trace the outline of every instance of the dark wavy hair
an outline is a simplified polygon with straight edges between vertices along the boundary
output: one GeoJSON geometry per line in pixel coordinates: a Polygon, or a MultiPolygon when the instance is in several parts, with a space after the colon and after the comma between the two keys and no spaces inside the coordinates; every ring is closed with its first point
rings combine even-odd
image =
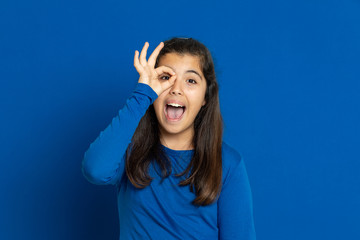
{"type": "MultiPolygon", "coordinates": [[[[158,55],[155,67],[157,67],[159,60],[165,55],[169,53],[174,53],[182,55],[187,54],[199,57],[202,71],[206,79],[207,86],[205,96],[206,103],[200,110],[194,121],[194,127],[195,133],[193,139],[194,153],[188,166],[182,173],[174,175],[180,177],[185,175],[188,177],[179,183],[179,187],[189,185],[191,193],[195,191],[196,197],[191,204],[205,206],[210,204],[217,200],[221,190],[222,184],[222,144],[223,122],[220,110],[218,91],[218,84],[216,78],[213,60],[211,54],[204,44],[192,38],[172,38],[164,42],[164,46],[158,55]]],[[[171,162],[161,147],[158,122],[153,105],[150,105],[144,116],[142,118],[132,138],[132,141],[126,152],[126,174],[133,185],[138,188],[144,188],[150,184],[152,180],[148,173],[148,169],[151,161],[157,162],[161,169],[161,174],[163,178],[168,177],[172,172],[171,162]]]]}

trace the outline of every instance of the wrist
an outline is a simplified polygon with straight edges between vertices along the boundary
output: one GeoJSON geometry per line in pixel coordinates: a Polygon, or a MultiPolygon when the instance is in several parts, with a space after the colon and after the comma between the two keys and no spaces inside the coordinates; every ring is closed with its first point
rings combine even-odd
{"type": "Polygon", "coordinates": [[[158,93],[149,85],[145,83],[138,82],[138,83],[134,91],[135,92],[148,96],[151,100],[151,102],[155,101],[158,96],[158,93]]]}

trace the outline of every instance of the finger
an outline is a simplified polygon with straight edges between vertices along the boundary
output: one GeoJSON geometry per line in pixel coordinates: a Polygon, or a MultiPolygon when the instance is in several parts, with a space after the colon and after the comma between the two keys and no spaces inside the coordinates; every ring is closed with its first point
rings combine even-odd
{"type": "Polygon", "coordinates": [[[148,64],[152,67],[154,67],[156,62],[157,57],[159,54],[161,50],[164,46],[164,44],[165,43],[161,42],[160,43],[155,49],[150,56],[148,60],[148,64]]]}
{"type": "Polygon", "coordinates": [[[168,81],[171,87],[173,85],[177,77],[176,75],[173,75],[168,81]]]}
{"type": "Polygon", "coordinates": [[[147,50],[149,46],[149,44],[150,43],[146,42],[145,43],[140,54],[140,63],[142,66],[146,66],[147,63],[146,58],[147,50]]]}
{"type": "Polygon", "coordinates": [[[168,81],[164,81],[162,84],[162,85],[164,89],[165,90],[166,90],[174,85],[175,81],[177,77],[176,75],[173,75],[168,81]]]}
{"type": "Polygon", "coordinates": [[[141,65],[140,64],[138,56],[139,56],[139,53],[136,49],[134,57],[134,66],[138,72],[142,71],[143,69],[141,65]]]}
{"type": "Polygon", "coordinates": [[[176,74],[170,67],[165,66],[161,66],[157,68],[156,67],[155,72],[159,75],[160,75],[164,73],[167,73],[171,75],[172,76],[176,74]]]}

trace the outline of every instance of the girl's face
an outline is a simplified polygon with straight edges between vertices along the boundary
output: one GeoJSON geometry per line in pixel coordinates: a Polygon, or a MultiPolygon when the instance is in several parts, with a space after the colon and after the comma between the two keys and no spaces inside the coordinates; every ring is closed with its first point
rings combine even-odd
{"type": "MultiPolygon", "coordinates": [[[[205,105],[205,95],[207,86],[205,77],[202,72],[199,57],[190,55],[188,54],[180,55],[176,53],[167,53],[159,59],[158,66],[166,66],[171,68],[176,74],[176,78],[173,86],[166,90],[155,100],[153,104],[159,124],[160,133],[163,138],[176,136],[176,139],[180,141],[190,141],[194,135],[194,120],[202,106],[205,105]]],[[[165,81],[169,79],[169,75],[164,74],[160,76],[160,81],[165,81]]]]}

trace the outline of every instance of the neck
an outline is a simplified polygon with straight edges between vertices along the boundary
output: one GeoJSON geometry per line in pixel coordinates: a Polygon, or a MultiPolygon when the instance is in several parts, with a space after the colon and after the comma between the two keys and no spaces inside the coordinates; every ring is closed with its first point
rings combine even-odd
{"type": "Polygon", "coordinates": [[[193,150],[194,148],[192,141],[193,140],[194,132],[194,130],[181,133],[175,134],[168,133],[160,129],[160,140],[161,144],[173,150],[193,150]]]}

